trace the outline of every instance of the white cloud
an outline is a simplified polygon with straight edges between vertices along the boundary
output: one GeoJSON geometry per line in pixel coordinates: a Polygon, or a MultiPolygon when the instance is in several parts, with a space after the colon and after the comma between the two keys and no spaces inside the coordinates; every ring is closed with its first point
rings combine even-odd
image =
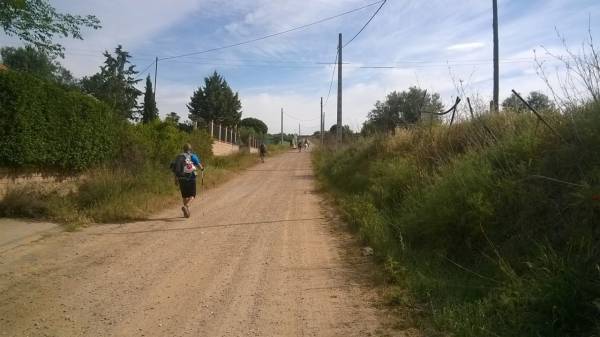
{"type": "MultiPolygon", "coordinates": [[[[207,1],[185,0],[171,0],[168,6],[162,0],[107,1],[95,0],[74,2],[66,0],[57,0],[53,4],[58,10],[83,15],[94,14],[101,20],[102,29],[83,32],[84,40],[63,39],[59,41],[66,47],[66,58],[61,62],[77,76],[88,75],[95,72],[103,59],[101,55],[102,51],[107,50],[112,51],[118,44],[122,44],[125,50],[131,51],[137,48],[154,44],[153,36],[179,22],[195,11],[201,8],[207,1]]],[[[132,52],[133,56],[143,57],[150,63],[154,55],[140,55],[132,52]]]]}
{"type": "MultiPolygon", "coordinates": [[[[491,3],[479,0],[456,0],[448,12],[448,0],[388,1],[380,13],[352,44],[344,49],[344,61],[354,63],[344,68],[344,123],[358,129],[375,102],[394,90],[405,90],[413,84],[432,92],[439,92],[445,104],[450,104],[456,93],[451,77],[462,81],[469,95],[479,95],[484,100],[490,100],[492,85],[491,3]],[[405,67],[401,69],[360,69],[358,65],[394,65],[405,67]]],[[[225,3],[218,0],[173,0],[167,6],[163,0],[102,1],[98,0],[81,1],[55,0],[54,5],[71,13],[99,15],[104,29],[84,33],[84,41],[64,40],[68,57],[62,62],[78,76],[95,72],[102,61],[101,50],[114,48],[119,42],[134,55],[138,69],[152,62],[154,56],[172,55],[216,47],[281,31],[365,5],[366,0],[238,0],[225,3]]],[[[248,60],[291,62],[333,62],[339,31],[347,42],[361,27],[375,9],[370,8],[312,27],[247,45],[177,61],[202,62],[210,64],[160,63],[157,98],[161,115],[175,110],[185,119],[187,115],[185,104],[204,76],[214,69],[225,74],[228,81],[240,94],[245,117],[256,117],[264,120],[272,131],[279,131],[279,111],[282,106],[290,115],[303,119],[318,119],[304,122],[306,128],[319,125],[319,97],[327,95],[331,76],[331,66],[311,68],[301,71],[276,67],[254,67],[248,60]]],[[[586,35],[588,13],[600,13],[600,6],[592,1],[534,0],[523,2],[503,0],[500,4],[501,97],[507,97],[512,88],[522,92],[545,88],[535,71],[532,49],[548,44],[555,53],[562,51],[554,31],[556,23],[574,45],[580,42],[586,35]]],[[[336,89],[335,83],[326,110],[326,126],[335,123],[336,89]]],[[[297,130],[297,122],[290,118],[286,123],[286,133],[297,130]]],[[[592,20],[592,32],[600,33],[600,20],[592,20]]],[[[15,42],[0,36],[0,44],[15,42]]]]}

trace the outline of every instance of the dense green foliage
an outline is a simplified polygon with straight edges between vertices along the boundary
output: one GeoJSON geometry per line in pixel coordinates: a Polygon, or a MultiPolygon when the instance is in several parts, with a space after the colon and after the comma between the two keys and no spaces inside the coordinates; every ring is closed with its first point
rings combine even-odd
{"type": "Polygon", "coordinates": [[[333,192],[345,217],[374,249],[394,280],[401,286],[409,289],[412,296],[392,299],[426,314],[437,329],[455,336],[597,336],[600,332],[600,150],[600,106],[583,108],[565,116],[547,115],[561,137],[543,127],[529,114],[509,114],[489,117],[455,125],[405,130],[393,137],[378,137],[354,143],[345,150],[336,152],[322,151],[314,156],[321,181],[333,192]]]}
{"type": "Polygon", "coordinates": [[[115,56],[106,51],[103,54],[106,59],[103,66],[100,67],[100,71],[90,77],[84,77],[81,81],[83,90],[106,103],[111,109],[124,119],[135,120],[139,111],[137,100],[142,93],[135,86],[141,79],[136,78],[137,72],[134,65],[130,63],[130,54],[119,45],[115,50],[115,56]]]}
{"type": "Polygon", "coordinates": [[[136,125],[121,122],[115,134],[112,151],[113,155],[98,166],[87,169],[83,180],[67,192],[58,190],[47,191],[25,186],[8,194],[0,204],[0,216],[20,216],[42,218],[73,224],[91,221],[104,222],[140,219],[169,203],[178,200],[177,188],[174,183],[169,164],[182,149],[182,145],[189,142],[205,164],[211,165],[213,161],[210,136],[204,131],[200,130],[189,133],[181,131],[171,123],[154,121],[149,123],[136,125]]]}
{"type": "Polygon", "coordinates": [[[180,118],[180,116],[175,112],[171,112],[164,118],[165,122],[168,122],[176,125],[179,124],[180,118]]]}
{"type": "Polygon", "coordinates": [[[149,74],[146,79],[146,83],[144,95],[144,100],[142,104],[141,111],[141,119],[143,123],[147,123],[158,118],[158,110],[155,99],[151,80],[149,74]]]}
{"type": "Polygon", "coordinates": [[[262,121],[256,118],[248,117],[250,118],[245,118],[241,120],[240,125],[242,127],[251,128],[258,134],[267,134],[268,128],[266,124],[262,121]]]}
{"type": "Polygon", "coordinates": [[[373,110],[369,113],[368,118],[363,128],[365,132],[370,134],[375,132],[394,133],[397,127],[402,126],[413,125],[419,122],[421,118],[422,112],[432,112],[437,113],[443,108],[439,94],[435,93],[431,94],[424,90],[417,87],[410,87],[408,91],[398,92],[394,91],[388,94],[384,102],[377,101],[373,110]]]}
{"type": "Polygon", "coordinates": [[[211,121],[230,127],[238,125],[242,116],[241,107],[241,101],[239,100],[238,93],[234,93],[224,78],[215,71],[212,75],[204,79],[204,87],[199,87],[193,94],[187,106],[190,114],[189,119],[196,122],[200,125],[206,126],[211,121]]]}
{"type": "Polygon", "coordinates": [[[16,36],[20,39],[52,54],[62,55],[64,48],[59,44],[53,41],[56,36],[61,37],[70,37],[82,40],[81,27],[87,27],[95,29],[100,28],[100,22],[97,17],[91,15],[83,16],[59,13],[47,0],[4,0],[0,2],[0,25],[6,34],[10,36],[16,36]]]}
{"type": "Polygon", "coordinates": [[[50,169],[62,169],[79,170],[105,161],[113,155],[117,130],[114,115],[108,107],[95,99],[79,92],[64,89],[52,83],[41,80],[31,75],[12,71],[1,71],[0,76],[0,160],[1,166],[16,167],[30,167],[50,169]]]}
{"type": "MultiPolygon", "coordinates": [[[[547,95],[536,91],[532,91],[524,100],[535,110],[540,112],[551,111],[555,110],[555,106],[550,100],[547,95]]],[[[502,102],[502,108],[507,109],[512,111],[521,112],[527,111],[527,106],[513,93],[502,102]]]]}
{"type": "Polygon", "coordinates": [[[52,56],[43,51],[30,46],[16,48],[10,47],[5,47],[0,49],[0,55],[2,59],[2,63],[6,65],[10,69],[25,72],[47,81],[52,81],[67,87],[76,87],[76,81],[71,73],[60,65],[52,56]]]}
{"type": "MultiPolygon", "coordinates": [[[[269,134],[265,137],[267,142],[267,144],[280,144],[281,146],[281,133],[276,133],[278,134],[269,134]]],[[[285,134],[284,132],[283,137],[283,143],[287,146],[289,146],[292,142],[294,138],[294,134],[285,134]]]]}

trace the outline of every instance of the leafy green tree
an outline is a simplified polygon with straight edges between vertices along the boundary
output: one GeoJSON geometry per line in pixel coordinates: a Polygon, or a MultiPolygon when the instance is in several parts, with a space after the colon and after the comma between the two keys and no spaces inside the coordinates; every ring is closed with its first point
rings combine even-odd
{"type": "Polygon", "coordinates": [[[551,101],[548,96],[544,94],[537,91],[533,91],[528,94],[527,100],[528,104],[538,111],[549,111],[555,109],[555,105],[551,101]]]}
{"type": "Polygon", "coordinates": [[[240,123],[241,115],[241,101],[239,100],[238,93],[234,93],[222,76],[215,71],[212,75],[204,79],[204,87],[199,87],[193,94],[187,107],[190,113],[189,116],[190,120],[206,125],[210,121],[214,121],[229,126],[234,126],[240,123]]]}
{"type": "MultiPolygon", "coordinates": [[[[548,97],[548,96],[544,94],[537,91],[531,91],[525,100],[529,105],[537,111],[541,112],[545,111],[554,110],[555,106],[548,97]]],[[[528,110],[527,106],[513,93],[501,103],[503,108],[517,112],[522,112],[528,110]]]]}
{"type": "Polygon", "coordinates": [[[180,120],[180,116],[175,112],[170,112],[165,118],[165,122],[172,123],[176,125],[178,124],[180,120]]]}
{"type": "MultiPolygon", "coordinates": [[[[343,135],[351,135],[352,133],[352,131],[348,125],[343,125],[342,127],[342,131],[343,135]]],[[[337,124],[334,124],[330,127],[329,132],[329,133],[333,135],[337,134],[337,124]]]]}
{"type": "Polygon", "coordinates": [[[420,122],[422,112],[438,112],[443,109],[443,105],[440,100],[440,97],[438,93],[430,94],[425,90],[415,87],[410,87],[408,91],[397,92],[395,91],[388,94],[384,102],[378,101],[375,104],[375,108],[368,114],[368,124],[370,129],[374,129],[386,132],[394,133],[396,128],[401,125],[411,125],[420,122]]]}
{"type": "MultiPolygon", "coordinates": [[[[271,138],[271,143],[276,144],[280,144],[281,142],[281,133],[276,133],[278,134],[273,134],[269,135],[270,140],[271,138]]],[[[286,133],[283,134],[284,144],[288,144],[292,141],[293,137],[293,135],[291,134],[284,134],[286,133]]]]}
{"type": "Polygon", "coordinates": [[[53,56],[32,46],[28,45],[20,48],[6,47],[0,49],[0,54],[3,63],[11,69],[26,72],[38,78],[49,81],[52,81],[66,87],[71,87],[76,85],[76,81],[70,72],[64,68],[55,60],[53,56]]]}
{"type": "Polygon", "coordinates": [[[262,121],[258,119],[249,117],[241,120],[240,125],[241,126],[254,129],[258,134],[267,134],[268,128],[266,124],[262,121]]]}
{"type": "Polygon", "coordinates": [[[503,100],[502,104],[501,105],[504,111],[505,110],[511,110],[517,112],[521,112],[527,109],[526,105],[513,93],[510,96],[503,100]]]}
{"type": "Polygon", "coordinates": [[[377,101],[375,104],[375,108],[369,112],[367,122],[371,129],[379,130],[385,132],[394,132],[395,128],[400,124],[400,115],[398,111],[393,111],[390,107],[386,102],[377,101]]]}
{"type": "Polygon", "coordinates": [[[104,55],[106,58],[104,65],[100,67],[100,72],[89,77],[84,77],[81,82],[83,90],[93,95],[97,98],[105,102],[124,119],[136,119],[136,114],[139,110],[137,100],[141,93],[135,86],[142,79],[136,79],[135,75],[138,73],[133,65],[129,62],[130,54],[124,50],[120,44],[115,50],[115,57],[105,50],[104,55]]]}
{"type": "Polygon", "coordinates": [[[141,112],[142,116],[141,117],[143,123],[147,123],[158,118],[158,109],[155,100],[150,75],[148,75],[146,79],[146,84],[144,96],[144,100],[142,105],[141,112]]]}
{"type": "Polygon", "coordinates": [[[375,122],[371,120],[368,120],[363,123],[360,133],[364,136],[367,136],[372,135],[382,130],[383,130],[383,128],[379,128],[375,123],[375,122]]]}
{"type": "Polygon", "coordinates": [[[10,36],[16,36],[21,40],[36,46],[38,49],[46,51],[50,54],[63,56],[64,47],[52,40],[57,37],[70,37],[82,40],[81,27],[96,29],[101,28],[99,19],[92,15],[83,16],[60,13],[46,0],[4,0],[0,2],[0,25],[6,34],[10,36]]]}

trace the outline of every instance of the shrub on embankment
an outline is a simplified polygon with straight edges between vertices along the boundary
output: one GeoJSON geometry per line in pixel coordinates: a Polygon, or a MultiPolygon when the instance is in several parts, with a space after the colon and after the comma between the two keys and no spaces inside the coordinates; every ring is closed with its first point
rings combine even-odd
{"type": "Polygon", "coordinates": [[[507,114],[492,116],[452,126],[426,127],[403,131],[392,137],[377,137],[356,142],[337,152],[323,150],[315,154],[314,161],[321,181],[333,194],[345,219],[356,228],[361,238],[373,247],[394,281],[410,290],[411,297],[391,299],[425,314],[438,332],[458,336],[600,336],[600,107],[589,106],[566,116],[546,116],[557,132],[552,132],[530,115],[507,114]]]}
{"type": "Polygon", "coordinates": [[[104,162],[113,155],[117,130],[115,126],[117,122],[113,114],[106,105],[93,98],[75,90],[67,90],[53,83],[41,80],[32,75],[11,71],[1,71],[0,76],[0,156],[0,162],[3,167],[79,170],[104,162]]]}
{"type": "MultiPolygon", "coordinates": [[[[197,153],[201,154],[203,161],[210,166],[213,160],[210,147],[211,141],[210,136],[205,131],[197,131],[190,133],[181,131],[169,123],[155,122],[148,124],[138,125],[124,124],[114,125],[117,130],[114,141],[113,156],[97,165],[70,173],[81,175],[79,182],[60,185],[50,189],[32,185],[27,185],[10,191],[0,203],[0,216],[44,218],[60,222],[71,223],[125,221],[145,218],[149,214],[177,201],[178,191],[169,168],[169,163],[180,150],[183,143],[190,142],[197,153]]],[[[69,175],[62,170],[63,175],[69,175]]],[[[211,182],[212,177],[206,180],[211,182]]]]}
{"type": "Polygon", "coordinates": [[[139,219],[178,200],[178,191],[168,166],[176,154],[180,152],[183,144],[189,142],[209,168],[205,183],[212,186],[228,176],[227,172],[251,165],[256,160],[255,156],[246,155],[223,159],[212,159],[212,138],[203,129],[190,132],[181,131],[173,123],[156,121],[146,124],[133,124],[119,119],[101,102],[76,90],[66,90],[54,84],[42,81],[26,74],[4,70],[0,76],[0,167],[17,174],[40,171],[48,174],[77,175],[82,177],[78,183],[71,182],[52,188],[44,188],[38,185],[30,185],[10,191],[0,202],[0,216],[18,216],[42,218],[69,223],[121,221],[139,219]]]}

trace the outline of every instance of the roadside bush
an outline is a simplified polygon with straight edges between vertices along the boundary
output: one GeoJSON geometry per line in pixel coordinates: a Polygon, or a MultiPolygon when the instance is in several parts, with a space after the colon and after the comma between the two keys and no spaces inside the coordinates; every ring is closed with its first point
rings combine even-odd
{"type": "Polygon", "coordinates": [[[142,167],[149,166],[155,166],[167,168],[176,155],[182,152],[182,146],[186,143],[190,143],[195,153],[199,154],[202,160],[209,160],[213,157],[212,150],[212,140],[209,134],[204,130],[195,130],[189,133],[180,130],[170,123],[156,121],[146,124],[133,125],[127,124],[120,127],[116,155],[113,161],[113,166],[133,170],[138,170],[142,167]]]}
{"type": "Polygon", "coordinates": [[[80,92],[64,89],[55,84],[43,81],[31,75],[12,71],[1,71],[0,76],[0,165],[6,167],[31,168],[49,170],[81,170],[106,161],[113,155],[117,121],[108,107],[95,99],[80,92]]]}
{"type": "Polygon", "coordinates": [[[425,126],[399,132],[394,137],[366,139],[338,151],[315,153],[314,162],[320,179],[336,198],[342,214],[357,230],[361,238],[372,246],[394,280],[407,288],[427,312],[428,321],[440,332],[460,336],[600,336],[600,196],[600,106],[589,105],[564,115],[546,115],[556,130],[552,132],[531,115],[508,113],[485,117],[452,126],[425,126]]]}

